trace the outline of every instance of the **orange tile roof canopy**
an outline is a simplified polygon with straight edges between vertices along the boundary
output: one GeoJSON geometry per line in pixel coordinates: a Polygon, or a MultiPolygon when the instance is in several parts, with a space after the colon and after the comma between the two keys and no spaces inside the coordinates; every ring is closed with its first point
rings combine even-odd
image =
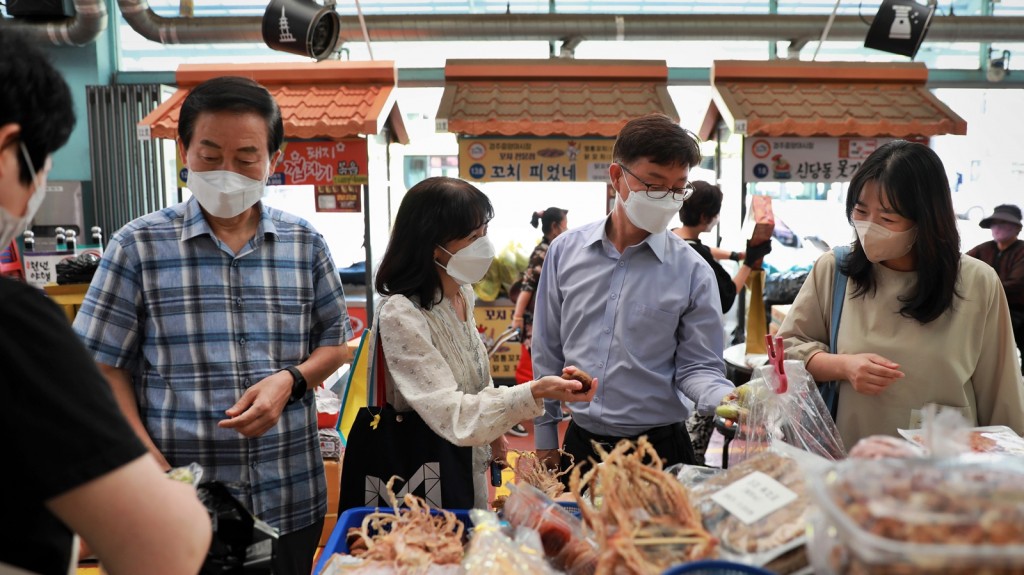
{"type": "Polygon", "coordinates": [[[631,119],[655,112],[664,113],[678,122],[678,115],[667,91],[668,66],[664,61],[577,60],[569,59],[532,60],[448,60],[445,68],[446,86],[437,115],[438,120],[447,120],[449,132],[474,136],[518,136],[615,137],[624,124],[631,119]]]}
{"type": "Polygon", "coordinates": [[[149,125],[153,136],[170,139],[177,138],[177,124],[181,105],[191,88],[211,78],[230,75],[248,77],[265,86],[273,95],[281,109],[286,139],[340,139],[379,134],[386,127],[390,128],[392,140],[408,144],[408,137],[394,94],[397,78],[394,62],[349,62],[327,61],[315,63],[216,65],[181,65],[176,72],[176,82],[179,88],[169,99],[144,118],[140,124],[149,125]]]}
{"type": "Polygon", "coordinates": [[[714,98],[701,128],[700,137],[704,139],[715,138],[714,129],[720,117],[734,130],[738,121],[746,121],[746,135],[777,137],[900,137],[966,134],[966,122],[925,88],[929,72],[923,63],[881,63],[775,61],[714,61],[711,74],[714,98]]]}

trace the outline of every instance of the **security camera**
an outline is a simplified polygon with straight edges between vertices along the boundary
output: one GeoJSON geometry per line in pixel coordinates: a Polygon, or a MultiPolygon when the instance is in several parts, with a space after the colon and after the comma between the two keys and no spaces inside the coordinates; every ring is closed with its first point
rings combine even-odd
{"type": "Polygon", "coordinates": [[[272,49],[303,55],[319,61],[328,57],[336,49],[340,32],[340,19],[334,8],[334,2],[329,2],[328,6],[322,6],[313,0],[271,0],[266,8],[262,21],[262,35],[265,43],[272,49]]]}
{"type": "Polygon", "coordinates": [[[1009,72],[1010,60],[1011,54],[1009,50],[1004,50],[998,56],[993,57],[995,50],[989,48],[988,65],[986,71],[986,77],[989,82],[1001,82],[1009,72]]]}

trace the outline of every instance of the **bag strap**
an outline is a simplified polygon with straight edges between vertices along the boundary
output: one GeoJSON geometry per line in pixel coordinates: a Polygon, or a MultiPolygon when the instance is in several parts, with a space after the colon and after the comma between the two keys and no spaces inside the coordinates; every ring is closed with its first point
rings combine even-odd
{"type": "Polygon", "coordinates": [[[839,325],[845,300],[846,287],[848,280],[848,276],[842,272],[841,265],[850,253],[850,246],[838,246],[832,250],[835,257],[835,269],[834,273],[830,329],[830,352],[834,354],[837,353],[837,338],[839,325]]]}
{"type": "Polygon", "coordinates": [[[380,326],[379,322],[380,314],[378,309],[372,330],[374,339],[373,344],[373,352],[368,369],[367,386],[367,407],[383,407],[386,403],[386,378],[384,370],[385,363],[384,352],[380,335],[380,326]]]}

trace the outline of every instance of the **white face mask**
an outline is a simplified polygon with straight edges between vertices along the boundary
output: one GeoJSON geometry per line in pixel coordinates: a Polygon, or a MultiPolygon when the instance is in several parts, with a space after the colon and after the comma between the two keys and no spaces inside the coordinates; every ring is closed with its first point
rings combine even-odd
{"type": "Polygon", "coordinates": [[[658,233],[666,230],[669,223],[678,212],[683,203],[683,200],[675,200],[671,194],[660,200],[651,199],[644,191],[632,191],[627,182],[626,186],[630,193],[625,201],[621,200],[621,196],[616,194],[617,202],[623,205],[627,219],[636,226],[651,233],[658,233]]]}
{"type": "Polygon", "coordinates": [[[35,169],[24,143],[20,143],[20,148],[27,165],[32,174],[33,181],[39,179],[33,192],[28,201],[25,214],[21,217],[17,217],[10,213],[7,209],[0,207],[0,250],[5,249],[15,237],[25,231],[37,212],[45,197],[47,179],[45,173],[40,179],[38,173],[35,169]]]}
{"type": "Polygon", "coordinates": [[[231,171],[219,170],[200,172],[189,170],[187,186],[200,204],[208,213],[216,217],[229,218],[237,216],[256,204],[264,196],[265,182],[253,179],[231,171]]]}
{"type": "Polygon", "coordinates": [[[462,285],[475,283],[481,280],[486,274],[495,256],[494,248],[487,236],[482,236],[470,244],[453,254],[439,245],[440,249],[451,256],[446,267],[435,260],[436,264],[447,271],[449,276],[462,285]]]}
{"type": "Polygon", "coordinates": [[[899,258],[909,253],[915,243],[917,235],[917,226],[901,232],[892,231],[880,225],[867,221],[854,220],[853,224],[862,247],[868,260],[874,263],[887,261],[899,258]]]}

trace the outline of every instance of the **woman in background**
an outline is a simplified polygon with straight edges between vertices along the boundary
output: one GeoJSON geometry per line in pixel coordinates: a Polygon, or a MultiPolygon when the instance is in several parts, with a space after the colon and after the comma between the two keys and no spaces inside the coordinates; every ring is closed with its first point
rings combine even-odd
{"type": "MultiPolygon", "coordinates": [[[[534,212],[531,218],[531,225],[536,229],[539,224],[543,235],[542,239],[534,249],[529,258],[528,265],[517,285],[519,289],[517,294],[513,294],[515,303],[512,326],[521,330],[521,354],[515,375],[516,383],[520,384],[533,379],[532,361],[530,351],[532,336],[533,311],[535,306],[534,294],[538,284],[544,260],[550,243],[559,235],[567,229],[567,211],[556,207],[550,207],[545,210],[534,212]]],[[[509,430],[508,434],[523,437],[529,433],[520,421],[509,430]]]]}
{"type": "Polygon", "coordinates": [[[489,361],[473,317],[474,295],[471,285],[483,278],[495,254],[487,235],[488,223],[494,213],[489,199],[471,184],[454,178],[436,177],[424,180],[408,191],[399,208],[391,238],[377,273],[374,287],[384,298],[378,310],[378,328],[384,352],[387,400],[397,411],[415,411],[433,432],[456,446],[472,446],[475,507],[488,508],[486,470],[491,460],[504,462],[507,448],[503,435],[513,424],[542,414],[542,400],[591,401],[596,384],[586,393],[577,393],[583,386],[577,381],[551,375],[517,386],[496,388],[490,375],[489,361]]]}
{"type": "Polygon", "coordinates": [[[777,334],[785,339],[786,358],[805,361],[808,372],[819,382],[839,381],[836,423],[844,443],[849,449],[861,438],[874,434],[896,435],[897,429],[919,427],[922,407],[931,403],[961,411],[971,425],[1007,425],[1019,434],[1024,432],[1024,400],[1006,297],[996,272],[988,265],[960,253],[960,241],[945,169],[937,154],[925,145],[898,140],[882,145],[865,160],[850,182],[845,215],[857,234],[847,258],[837,263],[834,252],[823,254],[815,264],[777,334]],[[848,279],[838,329],[836,354],[829,351],[834,274],[837,265],[848,279]]]}

